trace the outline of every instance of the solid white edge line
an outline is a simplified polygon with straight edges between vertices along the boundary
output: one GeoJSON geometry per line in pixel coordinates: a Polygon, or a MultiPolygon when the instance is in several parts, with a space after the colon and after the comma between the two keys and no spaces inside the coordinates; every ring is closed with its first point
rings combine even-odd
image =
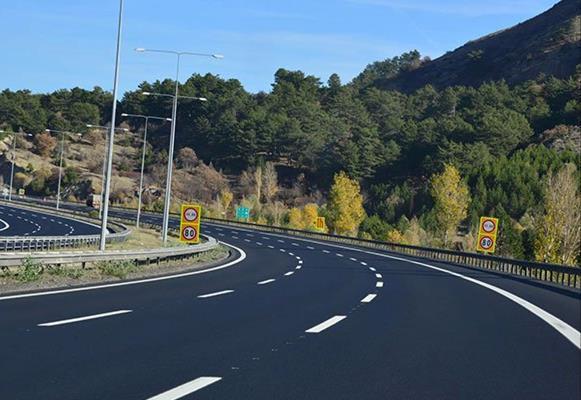
{"type": "Polygon", "coordinates": [[[341,321],[347,317],[343,315],[336,315],[321,323],[305,331],[307,333],[319,333],[327,329],[341,321]]]}
{"type": "Polygon", "coordinates": [[[277,280],[275,279],[266,279],[268,280],[261,281],[256,284],[261,285],[263,285],[274,282],[275,281],[277,280]]]}
{"type": "Polygon", "coordinates": [[[37,326],[42,327],[49,327],[61,325],[89,320],[107,317],[122,314],[129,313],[134,310],[119,310],[117,311],[109,312],[80,317],[63,320],[56,321],[38,324],[37,326]]]}
{"type": "Polygon", "coordinates": [[[368,303],[372,301],[377,295],[378,294],[368,294],[368,295],[360,301],[363,303],[368,303]]]}
{"type": "MultiPolygon", "coordinates": [[[[501,295],[519,305],[535,315],[553,328],[579,349],[581,350],[581,333],[564,321],[524,299],[505,290],[495,286],[446,269],[422,262],[389,255],[367,250],[339,245],[320,241],[293,237],[293,239],[325,246],[344,249],[410,263],[442,272],[459,278],[475,284],[501,295]]],[[[279,237],[287,237],[282,235],[271,233],[266,233],[272,236],[279,237]]]]}
{"type": "Polygon", "coordinates": [[[162,393],[155,396],[149,398],[148,400],[175,400],[183,397],[221,380],[221,377],[200,377],[162,393]]]}
{"type": "Polygon", "coordinates": [[[14,295],[9,295],[0,297],[0,301],[32,297],[78,292],[116,287],[133,285],[160,281],[181,278],[215,271],[230,267],[239,263],[246,259],[246,254],[242,249],[227,243],[220,241],[219,243],[224,244],[236,250],[240,253],[240,257],[225,264],[210,268],[197,271],[159,277],[149,278],[124,282],[83,287],[66,289],[59,289],[51,291],[39,292],[14,295]]]}
{"type": "Polygon", "coordinates": [[[213,297],[222,295],[232,293],[235,291],[233,290],[227,289],[229,290],[225,290],[211,293],[197,296],[197,298],[203,299],[213,297]]]}

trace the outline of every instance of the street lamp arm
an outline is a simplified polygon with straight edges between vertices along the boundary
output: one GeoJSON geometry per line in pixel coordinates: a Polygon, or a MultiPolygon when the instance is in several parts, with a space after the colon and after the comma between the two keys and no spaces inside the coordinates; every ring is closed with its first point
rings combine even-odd
{"type": "Polygon", "coordinates": [[[185,55],[196,56],[209,57],[217,59],[221,59],[225,57],[224,56],[220,54],[202,53],[182,51],[165,50],[159,49],[136,48],[135,51],[140,52],[153,52],[158,53],[173,54],[177,56],[185,55]]]}
{"type": "Polygon", "coordinates": [[[122,113],[121,116],[126,117],[142,118],[147,119],[154,119],[158,120],[171,121],[171,118],[160,117],[154,116],[149,116],[136,114],[122,113]]]}

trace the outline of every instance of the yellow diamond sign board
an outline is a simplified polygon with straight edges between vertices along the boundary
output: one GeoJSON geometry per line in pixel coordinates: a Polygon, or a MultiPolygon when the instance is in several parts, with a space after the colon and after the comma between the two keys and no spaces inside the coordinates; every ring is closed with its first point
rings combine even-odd
{"type": "Polygon", "coordinates": [[[478,252],[479,251],[487,253],[494,253],[495,251],[497,239],[498,227],[499,222],[497,218],[487,217],[481,217],[480,221],[478,239],[476,248],[478,252]]]}
{"type": "Polygon", "coordinates": [[[325,218],[323,217],[317,217],[315,221],[315,228],[320,230],[324,230],[325,226],[325,218]]]}
{"type": "Polygon", "coordinates": [[[185,204],[181,206],[180,235],[180,241],[185,243],[196,244],[200,242],[200,231],[201,209],[201,205],[191,204],[185,204]]]}

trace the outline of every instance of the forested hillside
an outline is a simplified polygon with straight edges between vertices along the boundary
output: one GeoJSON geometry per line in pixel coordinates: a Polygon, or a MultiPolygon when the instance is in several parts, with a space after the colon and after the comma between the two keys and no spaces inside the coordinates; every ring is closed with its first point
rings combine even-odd
{"type": "MultiPolygon", "coordinates": [[[[435,246],[473,248],[475,226],[480,215],[491,214],[502,218],[499,254],[572,264],[579,255],[578,239],[567,252],[552,250],[547,238],[565,235],[550,213],[569,207],[573,212],[564,223],[579,224],[579,154],[581,106],[581,66],[571,76],[559,78],[544,74],[511,87],[502,80],[485,83],[477,87],[453,86],[437,89],[428,84],[410,93],[382,89],[371,81],[369,72],[379,67],[393,75],[414,68],[422,61],[416,51],[368,67],[355,81],[345,84],[334,74],[325,83],[300,71],[277,70],[270,93],[248,93],[238,80],[225,80],[215,75],[193,75],[179,87],[181,95],[207,97],[207,103],[180,99],[177,123],[175,201],[196,200],[205,203],[207,212],[217,216],[232,216],[233,204],[244,204],[252,207],[252,218],[256,221],[310,228],[313,215],[327,215],[330,230],[383,240],[435,246]],[[353,215],[353,225],[340,229],[337,213],[345,199],[361,203],[362,210],[353,215]],[[551,186],[559,182],[559,191],[551,186]]],[[[35,157],[47,163],[31,165],[24,152],[18,162],[19,184],[32,194],[52,195],[56,192],[57,140],[43,131],[47,128],[84,133],[83,139],[70,139],[76,159],[67,169],[66,194],[80,201],[99,187],[104,138],[102,132],[88,129],[85,124],[107,124],[110,119],[111,94],[98,88],[89,91],[77,88],[46,94],[4,90],[0,95],[0,130],[31,132],[35,138],[19,137],[18,149],[36,153],[35,157]]],[[[113,201],[134,206],[138,179],[140,134],[119,135],[114,163],[116,174],[126,182],[113,187],[113,201]]],[[[160,209],[170,124],[151,124],[146,162],[146,206],[160,209]]],[[[164,97],[146,96],[141,92],[173,93],[173,81],[144,82],[134,91],[127,92],[118,106],[119,112],[170,117],[171,101],[164,97]]],[[[143,128],[141,119],[118,119],[135,133],[143,128]]],[[[9,176],[9,165],[4,161],[1,171],[5,182],[9,176]]],[[[4,160],[10,143],[5,132],[4,160]]]]}

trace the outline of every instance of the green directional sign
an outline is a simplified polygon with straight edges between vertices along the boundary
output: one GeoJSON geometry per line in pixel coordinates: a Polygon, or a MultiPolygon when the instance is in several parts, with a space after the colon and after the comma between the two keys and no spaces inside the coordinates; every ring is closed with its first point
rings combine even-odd
{"type": "Polygon", "coordinates": [[[250,213],[250,209],[247,207],[237,207],[236,210],[236,218],[238,219],[242,219],[249,220],[250,213]]]}

